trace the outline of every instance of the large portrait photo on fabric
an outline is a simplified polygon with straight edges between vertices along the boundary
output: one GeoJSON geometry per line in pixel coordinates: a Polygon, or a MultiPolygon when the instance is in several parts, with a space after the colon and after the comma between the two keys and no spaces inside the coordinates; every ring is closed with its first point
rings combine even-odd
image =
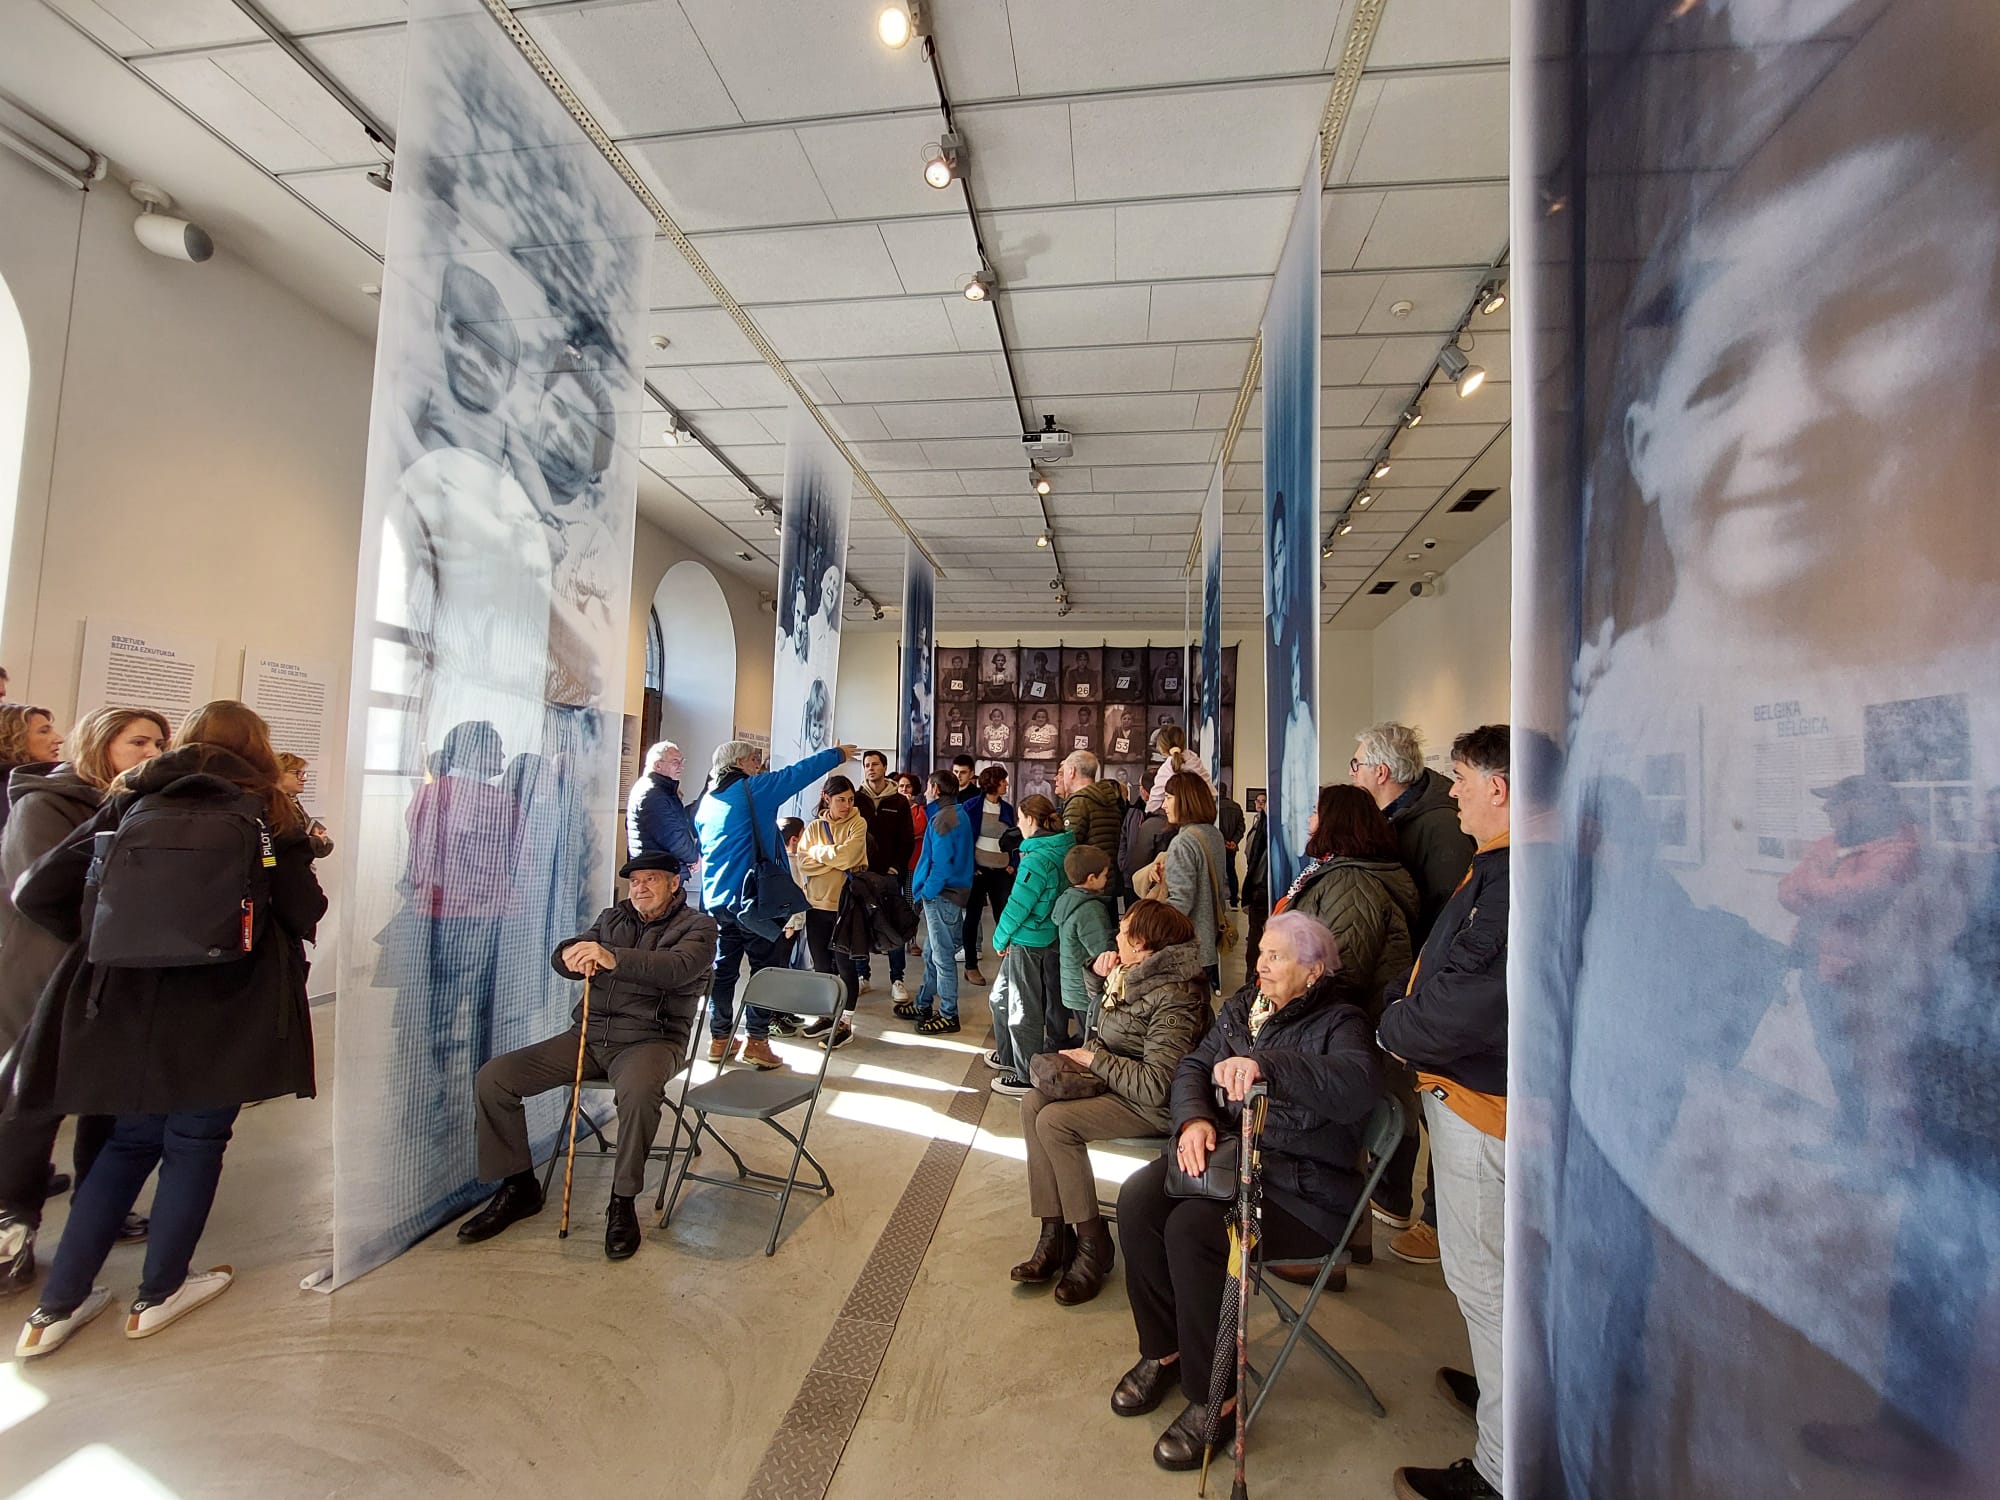
{"type": "Polygon", "coordinates": [[[921,778],[934,765],[934,716],[936,697],[933,654],[935,570],[929,559],[911,542],[906,541],[903,605],[897,767],[916,770],[921,778]]]}
{"type": "Polygon", "coordinates": [[[1103,650],[1095,648],[1074,648],[1065,646],[1061,649],[1062,697],[1065,702],[1084,703],[1098,703],[1103,695],[1103,650]]]}
{"type": "Polygon", "coordinates": [[[1059,744],[1062,758],[1079,751],[1098,753],[1101,742],[1101,722],[1098,708],[1088,704],[1064,705],[1061,714],[1059,744]]]}
{"type": "Polygon", "coordinates": [[[965,703],[973,701],[976,695],[977,675],[974,653],[970,648],[940,648],[937,652],[936,689],[938,700],[965,703]]]}
{"type": "Polygon", "coordinates": [[[1004,648],[981,645],[976,652],[979,698],[982,703],[995,702],[1011,703],[1016,700],[1018,677],[1018,651],[1012,647],[1004,648]]]}
{"type": "MultiPolygon", "coordinates": [[[[778,620],[774,665],[770,765],[790,766],[832,744],[842,625],[852,469],[812,414],[796,402],[790,414],[777,596],[778,620]]],[[[817,794],[803,792],[784,805],[786,815],[808,817],[813,812],[817,794]]]]}
{"type": "Polygon", "coordinates": [[[1148,733],[1144,708],[1134,704],[1115,703],[1106,705],[1103,711],[1103,756],[1107,761],[1119,763],[1142,763],[1148,756],[1148,733]]]}
{"type": "MultiPolygon", "coordinates": [[[[408,23],[407,88],[383,272],[356,613],[355,659],[374,665],[354,687],[347,804],[359,822],[345,846],[335,1138],[334,1284],[383,1262],[479,1198],[472,1080],[485,1060],[561,1030],[574,994],[547,962],[558,940],[582,929],[611,892],[615,852],[603,810],[618,804],[619,733],[636,488],[640,377],[632,336],[643,317],[653,222],[480,5],[419,0],[408,23]]],[[[530,1111],[530,1137],[545,1143],[554,1128],[554,1102],[530,1111]]]]}

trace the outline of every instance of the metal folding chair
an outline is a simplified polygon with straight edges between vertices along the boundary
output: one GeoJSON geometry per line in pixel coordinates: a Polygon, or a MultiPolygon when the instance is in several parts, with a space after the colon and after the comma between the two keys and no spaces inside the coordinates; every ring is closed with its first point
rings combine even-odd
{"type": "MultiPolygon", "coordinates": [[[[685,1090],[681,1105],[694,1113],[691,1138],[697,1142],[704,1132],[728,1154],[736,1168],[736,1177],[692,1173],[692,1160],[686,1158],[669,1194],[658,1227],[666,1229],[684,1187],[691,1180],[777,1199],[776,1214],[765,1253],[773,1256],[802,1163],[810,1164],[820,1181],[817,1187],[807,1184],[805,1189],[831,1198],[834,1190],[822,1166],[805,1145],[834,1049],[824,1046],[818,1073],[732,1071],[685,1090]],[[749,1169],[733,1146],[710,1125],[711,1117],[759,1120],[795,1147],[790,1167],[783,1176],[749,1169]],[[802,1105],[806,1112],[796,1135],[776,1119],[802,1105]]],[[[842,1018],[846,991],[837,976],[782,968],[769,968],[752,974],[742,1004],[807,1017],[842,1018]]]]}
{"type": "MultiPolygon", "coordinates": [[[[1128,1149],[1149,1160],[1164,1154],[1174,1137],[1163,1135],[1159,1136],[1117,1138],[1090,1142],[1091,1146],[1128,1149]]],[[[1100,1216],[1108,1223],[1115,1224],[1117,1220],[1117,1205],[1115,1197],[1109,1199],[1099,1198],[1100,1216]]]]}
{"type": "Polygon", "coordinates": [[[1258,1254],[1256,1284],[1274,1307],[1289,1333],[1266,1373],[1251,1365],[1249,1373],[1258,1390],[1245,1422],[1251,1426],[1298,1343],[1303,1340],[1358,1391],[1379,1419],[1387,1412],[1362,1374],[1309,1323],[1310,1317],[1333,1272],[1340,1263],[1364,1217],[1370,1213],[1370,1201],[1402,1136],[1403,1108],[1392,1096],[1377,1103],[1367,1122],[1363,1138],[1370,1165],[1359,1196],[1340,1237],[1330,1253],[1319,1260],[1317,1275],[1302,1301],[1296,1308],[1279,1293],[1271,1276],[1265,1274],[1262,1254],[1258,1254]]]}
{"type": "MultiPolygon", "coordinates": [[[[698,1013],[691,1025],[684,1058],[666,1082],[665,1112],[672,1117],[673,1128],[666,1146],[657,1142],[648,1150],[648,1160],[665,1163],[654,1208],[660,1207],[676,1156],[699,1153],[698,1139],[691,1133],[689,1144],[683,1145],[679,1139],[684,1122],[684,1100],[699,1045],[706,1034],[698,1013]],[[672,1086],[680,1084],[680,1097],[676,1097],[672,1086]]],[[[596,1156],[579,1155],[578,1161],[603,1160],[616,1153],[617,1141],[606,1129],[615,1116],[615,1109],[600,1120],[588,1101],[577,1101],[578,1145],[595,1140],[596,1156]]],[[[561,1120],[566,1120],[572,1104],[571,1092],[605,1095],[613,1088],[608,1078],[583,1079],[579,1091],[573,1084],[565,1093],[561,1120]]],[[[548,1194],[556,1168],[565,1155],[560,1134],[543,1173],[544,1197],[548,1194]]]]}

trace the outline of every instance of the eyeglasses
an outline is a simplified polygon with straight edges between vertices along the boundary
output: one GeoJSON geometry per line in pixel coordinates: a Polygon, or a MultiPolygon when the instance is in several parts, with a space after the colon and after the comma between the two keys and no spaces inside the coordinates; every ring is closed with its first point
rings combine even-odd
{"type": "Polygon", "coordinates": [[[1363,768],[1364,762],[1358,758],[1350,759],[1349,766],[1351,775],[1358,774],[1363,768]]]}

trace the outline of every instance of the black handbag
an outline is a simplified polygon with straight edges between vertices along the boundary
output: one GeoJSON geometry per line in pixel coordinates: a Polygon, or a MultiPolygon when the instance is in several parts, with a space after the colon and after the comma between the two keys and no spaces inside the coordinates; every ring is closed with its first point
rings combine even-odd
{"type": "Polygon", "coordinates": [[[761,824],[750,783],[746,781],[746,801],[750,811],[756,862],[745,878],[741,891],[741,907],[736,914],[737,920],[752,932],[768,941],[777,941],[791,917],[806,910],[807,903],[784,859],[771,857],[766,853],[761,824]]]}
{"type": "Polygon", "coordinates": [[[1167,1165],[1164,1185],[1167,1196],[1177,1199],[1198,1199],[1234,1203],[1237,1197],[1241,1148],[1240,1135],[1220,1135],[1215,1147],[1209,1154],[1204,1171],[1198,1176],[1191,1176],[1179,1165],[1177,1136],[1163,1153],[1167,1165]]]}
{"type": "Polygon", "coordinates": [[[1037,1053],[1030,1059],[1029,1072],[1031,1084],[1036,1092],[1052,1102],[1070,1101],[1097,1097],[1109,1092],[1109,1084],[1093,1071],[1056,1052],[1037,1053]]]}

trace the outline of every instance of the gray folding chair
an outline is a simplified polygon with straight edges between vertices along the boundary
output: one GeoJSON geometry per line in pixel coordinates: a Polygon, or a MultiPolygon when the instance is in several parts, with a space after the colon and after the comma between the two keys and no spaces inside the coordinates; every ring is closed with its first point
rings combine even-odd
{"type": "Polygon", "coordinates": [[[1317,1275],[1301,1304],[1295,1307],[1277,1291],[1273,1278],[1265,1274],[1261,1252],[1256,1265],[1258,1287],[1273,1305],[1289,1334],[1265,1373],[1251,1366],[1249,1374],[1258,1391],[1246,1417],[1246,1427],[1253,1424],[1277,1379],[1302,1339],[1336,1371],[1354,1385],[1378,1418],[1387,1413],[1363,1375],[1310,1325],[1309,1319],[1325,1287],[1370,1208],[1371,1199],[1402,1136],[1403,1110],[1399,1100],[1388,1096],[1377,1103],[1366,1124],[1363,1140],[1370,1164],[1359,1196],[1341,1235],[1331,1252],[1319,1260],[1317,1275]]]}
{"type": "MultiPolygon", "coordinates": [[[[679,1141],[684,1121],[684,1101],[691,1069],[706,1034],[698,1014],[692,1023],[684,1056],[668,1080],[664,1107],[674,1126],[665,1146],[657,1142],[648,1150],[648,1160],[664,1162],[655,1209],[664,1198],[676,1156],[699,1153],[698,1139],[691,1133],[688,1145],[679,1141]],[[670,1091],[677,1082],[680,1086],[680,1098],[670,1091]]],[[[617,1141],[606,1129],[615,1117],[615,1110],[608,1111],[601,1120],[589,1095],[606,1095],[613,1089],[608,1077],[584,1079],[579,1089],[574,1084],[566,1087],[561,1120],[565,1126],[572,1103],[571,1094],[579,1091],[587,1097],[576,1102],[578,1146],[594,1140],[596,1148],[595,1156],[579,1154],[578,1161],[604,1160],[616,1154],[617,1141]]],[[[557,1168],[565,1155],[566,1131],[559,1133],[541,1182],[546,1198],[557,1168]]]]}
{"type": "MultiPolygon", "coordinates": [[[[1164,1154],[1174,1137],[1163,1135],[1159,1136],[1117,1138],[1090,1142],[1089,1145],[1111,1148],[1126,1148],[1149,1160],[1156,1158],[1164,1154]]],[[[1115,1197],[1109,1199],[1099,1198],[1100,1216],[1108,1223],[1117,1223],[1117,1205],[1115,1197]]]]}
{"type": "MultiPolygon", "coordinates": [[[[765,1254],[774,1255],[802,1161],[810,1165],[820,1180],[817,1187],[808,1184],[806,1190],[831,1198],[834,1190],[821,1164],[812,1155],[805,1144],[834,1049],[824,1046],[818,1073],[733,1071],[685,1090],[681,1105],[694,1113],[691,1138],[697,1142],[704,1132],[727,1153],[736,1166],[736,1177],[692,1173],[692,1159],[685,1159],[666,1202],[658,1227],[666,1228],[685,1185],[691,1180],[776,1199],[778,1207],[765,1254]],[[790,1167],[783,1176],[749,1169],[735,1149],[710,1124],[712,1116],[760,1121],[794,1146],[790,1167]],[[804,1117],[795,1135],[776,1118],[804,1105],[804,1117]]],[[[845,1007],[845,989],[836,975],[774,967],[754,972],[744,993],[743,1004],[775,1012],[839,1020],[845,1007]]]]}

